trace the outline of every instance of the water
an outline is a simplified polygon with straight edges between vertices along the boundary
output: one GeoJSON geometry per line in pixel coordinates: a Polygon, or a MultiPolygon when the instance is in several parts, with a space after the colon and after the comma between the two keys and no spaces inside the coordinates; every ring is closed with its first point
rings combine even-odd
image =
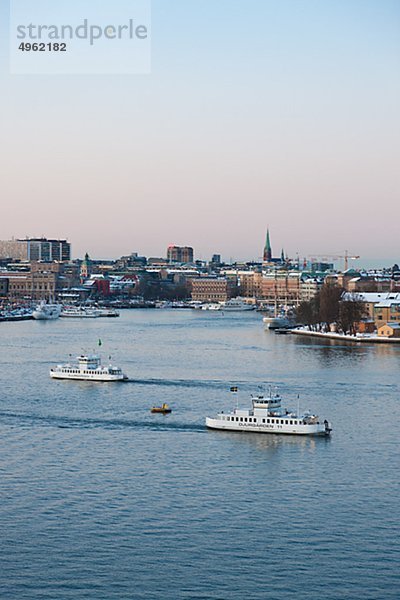
{"type": "Polygon", "coordinates": [[[277,335],[263,330],[260,314],[213,314],[200,311],[124,311],[119,319],[67,320],[0,324],[1,355],[0,432],[0,597],[8,600],[221,599],[376,599],[399,598],[399,379],[400,347],[352,345],[277,335]],[[206,431],[203,418],[235,405],[229,386],[239,385],[239,403],[247,408],[249,394],[265,381],[277,383],[287,405],[296,408],[298,392],[302,409],[311,409],[334,423],[331,440],[206,431]],[[121,366],[134,381],[124,384],[54,381],[47,374],[50,366],[96,347],[99,337],[103,342],[100,353],[121,366]],[[171,416],[151,415],[148,408],[166,401],[174,408],[171,416]]]}

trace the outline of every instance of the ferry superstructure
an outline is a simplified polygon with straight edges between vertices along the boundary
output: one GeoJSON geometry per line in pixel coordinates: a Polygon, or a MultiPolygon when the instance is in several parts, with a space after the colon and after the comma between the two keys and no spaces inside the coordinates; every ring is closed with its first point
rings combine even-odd
{"type": "Polygon", "coordinates": [[[252,405],[251,409],[245,410],[237,408],[227,413],[221,412],[214,418],[206,417],[206,426],[211,429],[247,432],[300,435],[329,436],[332,430],[331,425],[327,420],[322,421],[318,416],[308,413],[301,415],[283,408],[281,396],[277,393],[270,390],[267,395],[256,395],[251,397],[252,405]]]}
{"type": "Polygon", "coordinates": [[[121,368],[112,365],[102,366],[100,358],[95,355],[82,355],[78,357],[78,364],[74,365],[70,364],[58,365],[50,370],[50,376],[54,379],[86,380],[87,381],[125,381],[129,378],[122,372],[121,368]]]}
{"type": "Polygon", "coordinates": [[[213,303],[209,303],[201,305],[200,308],[204,310],[224,311],[229,312],[250,311],[255,310],[256,307],[255,304],[251,304],[247,303],[240,299],[234,298],[225,302],[213,303]]]}
{"type": "Polygon", "coordinates": [[[60,316],[64,318],[97,318],[101,316],[101,311],[97,309],[93,308],[85,307],[64,307],[62,311],[60,316]]]}

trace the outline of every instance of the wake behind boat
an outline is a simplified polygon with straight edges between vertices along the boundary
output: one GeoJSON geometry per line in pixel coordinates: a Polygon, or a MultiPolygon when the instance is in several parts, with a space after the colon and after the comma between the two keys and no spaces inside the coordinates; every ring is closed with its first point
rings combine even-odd
{"type": "Polygon", "coordinates": [[[237,408],[227,413],[221,412],[214,418],[206,417],[206,427],[213,429],[262,433],[273,433],[299,435],[330,436],[331,430],[331,424],[326,420],[322,421],[318,416],[308,413],[301,415],[295,412],[282,408],[282,401],[281,396],[270,389],[267,395],[252,396],[252,406],[250,410],[246,410],[237,408]]]}
{"type": "Polygon", "coordinates": [[[50,377],[56,379],[69,379],[76,380],[99,381],[124,381],[128,380],[128,376],[124,374],[121,369],[110,364],[107,366],[102,366],[100,358],[95,355],[82,355],[78,357],[78,365],[67,364],[61,365],[57,365],[57,367],[50,369],[50,377]]]}

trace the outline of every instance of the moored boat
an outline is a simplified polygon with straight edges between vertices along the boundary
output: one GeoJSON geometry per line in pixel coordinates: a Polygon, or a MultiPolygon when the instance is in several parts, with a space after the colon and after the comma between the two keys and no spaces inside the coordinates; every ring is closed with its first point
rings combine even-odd
{"type": "Polygon", "coordinates": [[[263,318],[263,322],[268,329],[280,329],[289,328],[293,325],[293,321],[283,314],[276,316],[267,316],[263,318]]]}
{"type": "Polygon", "coordinates": [[[289,434],[296,435],[329,436],[332,430],[331,425],[326,419],[322,421],[317,415],[309,413],[302,414],[282,408],[282,399],[280,395],[270,389],[267,395],[256,395],[251,397],[252,403],[251,409],[247,410],[237,408],[227,413],[221,412],[214,418],[206,417],[206,426],[211,429],[261,433],[289,434]]]}
{"type": "Polygon", "coordinates": [[[221,310],[229,312],[250,311],[255,310],[256,307],[255,304],[250,304],[246,302],[239,298],[232,298],[223,303],[221,310]]]}
{"type": "Polygon", "coordinates": [[[59,318],[61,313],[62,308],[62,304],[48,303],[42,301],[35,309],[32,313],[32,317],[36,320],[53,320],[59,318]]]}
{"type": "Polygon", "coordinates": [[[64,318],[97,318],[101,316],[100,310],[93,308],[79,306],[77,307],[64,307],[62,311],[60,316],[64,318]]]}

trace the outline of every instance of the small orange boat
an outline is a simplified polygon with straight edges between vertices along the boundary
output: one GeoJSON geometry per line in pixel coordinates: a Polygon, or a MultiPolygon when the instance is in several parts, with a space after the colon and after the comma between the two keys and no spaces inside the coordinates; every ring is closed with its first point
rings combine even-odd
{"type": "Polygon", "coordinates": [[[165,403],[160,407],[152,407],[151,412],[154,413],[168,414],[172,412],[172,409],[168,406],[169,405],[165,403]]]}

